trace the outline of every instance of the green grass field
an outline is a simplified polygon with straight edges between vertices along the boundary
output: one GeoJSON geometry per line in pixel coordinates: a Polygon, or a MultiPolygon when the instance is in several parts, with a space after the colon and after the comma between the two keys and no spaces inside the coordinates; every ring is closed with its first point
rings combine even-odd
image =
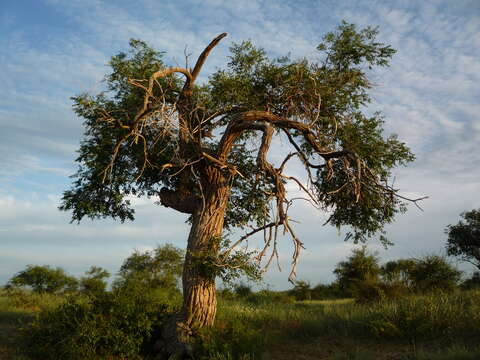
{"type": "MultiPolygon", "coordinates": [[[[272,303],[252,304],[239,300],[220,300],[215,329],[202,333],[204,359],[266,359],[297,359],[301,360],[320,359],[344,359],[367,360],[372,359],[427,360],[480,359],[480,291],[473,292],[408,298],[400,300],[367,305],[359,305],[350,300],[297,302],[292,304],[280,304],[272,303]]],[[[64,299],[58,296],[28,294],[21,296],[9,297],[0,292],[0,360],[26,360],[19,337],[19,329],[33,319],[40,310],[57,307],[64,299]]]]}

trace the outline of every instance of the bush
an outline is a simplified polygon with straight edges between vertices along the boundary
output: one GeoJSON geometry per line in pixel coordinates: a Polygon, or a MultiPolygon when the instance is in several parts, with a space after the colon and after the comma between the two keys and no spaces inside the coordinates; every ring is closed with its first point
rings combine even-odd
{"type": "Polygon", "coordinates": [[[352,254],[344,261],[338,263],[334,271],[337,278],[338,285],[342,293],[349,297],[353,297],[358,302],[362,303],[374,301],[378,301],[384,298],[384,294],[380,280],[380,269],[379,260],[376,254],[370,253],[364,245],[362,248],[352,250],[352,254]]]}
{"type": "Polygon", "coordinates": [[[436,255],[428,255],[416,261],[415,267],[411,270],[411,276],[414,288],[419,292],[433,292],[437,291],[450,292],[456,289],[461,277],[461,272],[454,267],[443,257],[436,255]]]}
{"type": "Polygon", "coordinates": [[[358,281],[355,286],[351,288],[351,293],[356,303],[368,303],[381,301],[385,299],[386,297],[383,284],[377,281],[363,280],[365,281],[358,281]]]}
{"type": "Polygon", "coordinates": [[[251,287],[243,283],[242,283],[235,285],[234,290],[235,294],[239,297],[245,298],[251,295],[252,294],[252,290],[251,287]]]}
{"type": "Polygon", "coordinates": [[[311,290],[311,294],[312,300],[326,300],[342,298],[346,297],[342,292],[341,288],[337,282],[334,282],[330,284],[318,284],[311,290]]]}
{"type": "Polygon", "coordinates": [[[162,318],[167,314],[167,306],[157,299],[154,292],[139,283],[135,283],[128,286],[81,301],[71,295],[64,304],[55,309],[41,312],[35,320],[23,329],[23,337],[26,349],[30,349],[32,355],[39,358],[56,360],[97,359],[115,358],[142,359],[141,354],[147,350],[151,342],[152,335],[161,322],[162,318]]]}
{"type": "Polygon", "coordinates": [[[295,297],[291,296],[285,292],[278,292],[267,290],[262,290],[256,293],[252,293],[245,299],[248,303],[257,305],[264,304],[290,304],[295,302],[295,297]]]}
{"type": "Polygon", "coordinates": [[[291,291],[290,289],[290,294],[294,296],[296,300],[300,301],[307,300],[311,300],[312,296],[312,292],[310,284],[308,281],[298,280],[294,282],[294,287],[291,291]]]}
{"type": "Polygon", "coordinates": [[[105,292],[107,285],[106,279],[110,276],[109,272],[105,270],[100,267],[92,266],[85,274],[86,276],[81,278],[79,284],[79,288],[81,292],[91,296],[94,296],[102,294],[105,292]]]}

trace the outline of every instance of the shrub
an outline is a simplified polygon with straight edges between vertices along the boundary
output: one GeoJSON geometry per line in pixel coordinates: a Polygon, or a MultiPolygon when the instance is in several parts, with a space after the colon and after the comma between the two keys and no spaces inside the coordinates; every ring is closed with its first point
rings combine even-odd
{"type": "Polygon", "coordinates": [[[218,290],[217,289],[217,293],[218,297],[224,300],[231,300],[235,298],[235,293],[229,288],[223,288],[218,290]]]}
{"type": "Polygon", "coordinates": [[[334,282],[330,284],[319,284],[314,287],[311,291],[311,296],[313,300],[320,300],[335,299],[342,298],[346,297],[342,292],[341,288],[337,282],[334,282]]]}
{"type": "Polygon", "coordinates": [[[457,287],[461,277],[461,272],[452,265],[443,257],[436,255],[427,255],[421,259],[417,260],[415,266],[411,271],[411,276],[414,288],[420,292],[431,292],[438,291],[451,292],[457,287]]]}
{"type": "Polygon", "coordinates": [[[278,292],[267,290],[262,290],[255,293],[251,293],[247,298],[246,296],[246,301],[251,304],[259,305],[264,304],[290,304],[295,302],[295,297],[292,296],[285,292],[278,292]]]}
{"type": "Polygon", "coordinates": [[[384,300],[386,297],[383,284],[377,281],[371,280],[366,280],[362,281],[358,281],[351,289],[351,294],[357,303],[365,303],[376,302],[384,300]]]}
{"type": "Polygon", "coordinates": [[[237,296],[245,298],[252,294],[252,290],[251,287],[243,283],[239,283],[241,284],[237,284],[234,288],[234,291],[237,296]]]}
{"type": "Polygon", "coordinates": [[[94,295],[92,296],[103,294],[105,291],[108,283],[104,280],[110,276],[109,272],[105,270],[100,267],[92,266],[85,274],[86,276],[81,278],[79,284],[79,288],[82,293],[89,295],[94,295]]]}
{"type": "Polygon", "coordinates": [[[294,287],[290,292],[290,294],[294,296],[296,300],[302,301],[305,300],[311,300],[312,296],[312,292],[310,284],[308,281],[298,280],[294,282],[294,287]]]}
{"type": "Polygon", "coordinates": [[[135,283],[91,298],[87,301],[80,301],[71,295],[64,304],[55,309],[44,311],[31,323],[23,329],[23,337],[25,345],[35,357],[47,359],[77,360],[84,359],[112,359],[116,358],[141,359],[141,354],[146,351],[151,341],[152,334],[167,312],[167,306],[163,304],[155,297],[155,293],[139,283],[135,283]]]}
{"type": "Polygon", "coordinates": [[[351,254],[346,261],[339,262],[334,271],[340,288],[344,294],[355,299],[360,302],[364,302],[380,300],[383,297],[380,282],[380,269],[379,260],[376,254],[371,254],[364,245],[359,249],[353,249],[351,254]]]}

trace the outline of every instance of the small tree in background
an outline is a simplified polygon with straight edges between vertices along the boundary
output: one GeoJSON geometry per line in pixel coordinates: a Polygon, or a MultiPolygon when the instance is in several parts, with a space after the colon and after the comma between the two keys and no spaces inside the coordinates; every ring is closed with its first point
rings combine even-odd
{"type": "Polygon", "coordinates": [[[92,295],[100,294],[105,292],[107,285],[106,279],[110,278],[110,273],[104,269],[100,267],[92,266],[89,270],[85,272],[85,276],[80,279],[79,284],[79,290],[84,293],[92,295]]]}
{"type": "Polygon", "coordinates": [[[184,257],[184,252],[180,249],[170,244],[165,244],[151,251],[140,252],[136,251],[124,261],[119,271],[119,278],[115,281],[114,286],[121,286],[121,284],[130,281],[138,281],[143,282],[154,288],[161,288],[171,290],[178,290],[179,280],[182,273],[184,257]]]}
{"type": "Polygon", "coordinates": [[[312,291],[310,283],[307,281],[302,280],[298,280],[294,282],[294,287],[291,291],[291,293],[295,298],[297,300],[311,300],[312,295],[312,291]]]}
{"type": "Polygon", "coordinates": [[[423,292],[444,291],[448,292],[452,291],[457,287],[461,277],[461,272],[448,262],[444,257],[436,255],[428,255],[415,261],[415,267],[412,269],[411,274],[412,284],[417,292],[423,292]]]}
{"type": "Polygon", "coordinates": [[[415,259],[400,259],[390,261],[381,266],[381,273],[382,279],[385,283],[390,284],[400,283],[407,287],[411,287],[411,274],[416,265],[415,259]]]}
{"type": "Polygon", "coordinates": [[[448,225],[445,232],[448,236],[446,247],[447,253],[448,255],[455,256],[462,260],[470,263],[477,267],[480,271],[480,209],[476,210],[472,210],[461,214],[462,219],[455,225],[448,225]]]}
{"type": "Polygon", "coordinates": [[[370,253],[364,245],[362,248],[352,250],[352,254],[346,260],[339,263],[334,270],[339,286],[344,294],[355,298],[358,300],[376,300],[381,297],[380,280],[380,270],[379,259],[376,254],[370,253]]]}
{"type": "Polygon", "coordinates": [[[58,267],[54,269],[47,265],[42,266],[36,265],[27,265],[26,269],[19,272],[9,280],[7,286],[20,287],[29,287],[33,292],[42,293],[54,293],[72,291],[77,290],[78,281],[72,276],[67,275],[64,270],[58,267]]]}
{"type": "Polygon", "coordinates": [[[252,287],[244,283],[240,283],[234,286],[234,290],[235,294],[239,297],[245,298],[249,296],[253,293],[252,291],[252,287]]]}

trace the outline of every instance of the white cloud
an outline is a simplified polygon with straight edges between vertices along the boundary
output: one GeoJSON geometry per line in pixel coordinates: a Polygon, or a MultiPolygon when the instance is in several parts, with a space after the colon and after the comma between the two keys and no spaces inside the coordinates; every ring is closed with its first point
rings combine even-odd
{"type": "MultiPolygon", "coordinates": [[[[396,245],[387,252],[381,250],[382,258],[413,256],[443,248],[445,225],[457,221],[459,212],[479,206],[480,156],[477,151],[480,140],[480,36],[480,25],[477,2],[460,2],[454,6],[449,2],[352,2],[296,4],[285,1],[220,2],[216,1],[161,2],[150,0],[124,4],[91,0],[74,0],[67,2],[48,0],[48,4],[73,27],[64,33],[49,33],[46,47],[36,46],[30,34],[7,14],[0,15],[5,34],[0,36],[1,53],[0,94],[0,177],[0,232],[1,262],[7,264],[0,272],[0,281],[30,262],[46,263],[63,266],[79,273],[94,264],[108,267],[112,271],[135,249],[149,249],[166,240],[184,248],[188,227],[183,216],[154,205],[150,199],[133,199],[137,210],[137,222],[123,225],[111,221],[83,222],[80,226],[68,224],[69,216],[56,210],[68,174],[73,170],[74,152],[82,132],[81,123],[71,111],[69,97],[83,91],[98,92],[102,87],[100,81],[107,70],[105,65],[111,55],[125,48],[130,37],[144,39],[158,49],[167,51],[166,62],[184,64],[184,45],[192,53],[191,62],[214,36],[226,30],[230,34],[214,51],[206,63],[202,81],[207,80],[207,74],[226,63],[229,43],[250,38],[274,57],[291,52],[293,57],[317,57],[315,47],[323,34],[344,18],[362,25],[380,25],[380,39],[398,49],[390,68],[372,74],[375,102],[372,107],[382,109],[387,119],[386,132],[396,132],[416,152],[418,160],[409,168],[396,171],[398,185],[406,194],[431,196],[423,203],[424,213],[412,209],[387,228],[396,245]],[[12,30],[4,26],[8,23],[19,27],[12,30]]],[[[298,274],[314,282],[331,280],[333,266],[347,255],[353,245],[342,242],[334,228],[319,227],[327,218],[304,203],[298,203],[291,215],[303,222],[295,227],[307,246],[298,274]]],[[[289,241],[286,237],[280,246],[284,273],[269,272],[268,279],[279,287],[285,287],[291,253],[289,241]]],[[[294,176],[302,176],[298,165],[294,161],[287,171],[294,176]]],[[[299,187],[290,182],[287,187],[297,196],[299,187]]],[[[281,150],[270,155],[273,162],[278,163],[281,150]]]]}

